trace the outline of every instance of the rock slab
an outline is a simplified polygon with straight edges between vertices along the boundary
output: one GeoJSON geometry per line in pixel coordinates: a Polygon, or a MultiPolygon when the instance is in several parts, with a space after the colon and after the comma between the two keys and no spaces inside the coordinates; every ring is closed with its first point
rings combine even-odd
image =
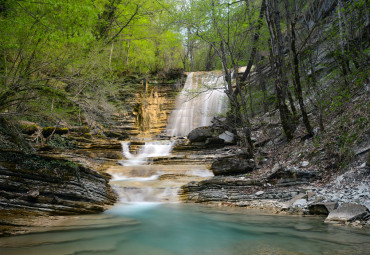
{"type": "Polygon", "coordinates": [[[365,206],[357,204],[348,203],[344,204],[343,204],[338,208],[330,212],[328,216],[325,220],[325,222],[349,222],[362,219],[369,214],[369,210],[365,206]]]}

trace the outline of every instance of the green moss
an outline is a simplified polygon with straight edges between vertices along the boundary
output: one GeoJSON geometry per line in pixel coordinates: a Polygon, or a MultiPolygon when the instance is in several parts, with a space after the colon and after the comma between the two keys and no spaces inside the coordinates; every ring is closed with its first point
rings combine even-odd
{"type": "Polygon", "coordinates": [[[36,124],[30,124],[32,125],[27,124],[23,124],[22,126],[21,124],[21,129],[23,134],[31,135],[35,133],[36,131],[37,133],[38,127],[36,124]]]}
{"type": "Polygon", "coordinates": [[[52,134],[56,134],[60,135],[67,134],[69,131],[69,129],[65,127],[44,127],[42,131],[43,136],[46,138],[50,136],[52,134]]]}
{"type": "Polygon", "coordinates": [[[89,133],[85,133],[84,132],[83,137],[88,138],[92,138],[92,135],[89,133]]]}

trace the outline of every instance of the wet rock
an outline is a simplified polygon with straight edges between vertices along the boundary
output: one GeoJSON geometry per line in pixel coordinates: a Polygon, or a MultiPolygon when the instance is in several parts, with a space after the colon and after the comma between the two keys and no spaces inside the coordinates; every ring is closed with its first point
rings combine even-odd
{"type": "Polygon", "coordinates": [[[188,139],[192,142],[204,142],[208,139],[206,138],[211,138],[213,135],[213,130],[212,128],[207,126],[208,127],[200,127],[193,130],[188,134],[188,139]]]}
{"type": "Polygon", "coordinates": [[[336,202],[329,202],[327,203],[315,203],[308,206],[309,213],[312,215],[329,215],[330,212],[338,208],[338,203],[336,202]]]}
{"type": "Polygon", "coordinates": [[[254,170],[256,166],[255,164],[252,160],[239,157],[240,156],[230,156],[226,157],[220,158],[213,162],[211,168],[215,176],[220,175],[230,175],[243,174],[248,173],[254,170]]]}
{"type": "Polygon", "coordinates": [[[338,208],[330,212],[328,216],[325,220],[325,222],[349,222],[362,219],[368,215],[369,215],[369,210],[365,206],[357,204],[349,203],[345,203],[347,204],[343,204],[338,208]]]}

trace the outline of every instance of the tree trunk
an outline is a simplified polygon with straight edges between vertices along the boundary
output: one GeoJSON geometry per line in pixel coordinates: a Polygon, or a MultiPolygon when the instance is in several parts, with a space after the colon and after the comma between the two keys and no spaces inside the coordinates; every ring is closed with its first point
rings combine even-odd
{"type": "Polygon", "coordinates": [[[291,49],[293,61],[294,81],[295,92],[299,103],[302,115],[304,125],[305,125],[307,131],[310,136],[313,136],[313,132],[307,114],[303,98],[302,92],[301,81],[300,83],[299,63],[298,56],[296,50],[296,46],[295,23],[296,22],[292,21],[291,26],[291,49]]]}
{"type": "Polygon", "coordinates": [[[275,87],[277,99],[277,103],[279,110],[283,130],[288,140],[292,139],[295,128],[295,124],[291,114],[285,102],[287,86],[287,82],[284,71],[286,67],[284,59],[283,46],[280,24],[280,19],[278,7],[277,0],[274,0],[274,9],[271,8],[271,3],[266,4],[266,18],[268,25],[270,33],[271,39],[271,46],[272,68],[276,77],[275,82],[275,87]]]}

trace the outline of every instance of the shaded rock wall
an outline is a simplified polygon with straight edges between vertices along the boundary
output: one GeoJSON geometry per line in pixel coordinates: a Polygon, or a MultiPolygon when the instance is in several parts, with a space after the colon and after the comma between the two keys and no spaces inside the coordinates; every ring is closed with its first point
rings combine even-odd
{"type": "Polygon", "coordinates": [[[116,201],[116,196],[109,186],[109,175],[100,173],[91,169],[66,160],[55,159],[43,156],[25,154],[18,152],[4,151],[0,151],[0,210],[10,210],[21,209],[29,211],[35,211],[44,212],[52,214],[65,214],[96,213],[101,212],[116,201]]]}

